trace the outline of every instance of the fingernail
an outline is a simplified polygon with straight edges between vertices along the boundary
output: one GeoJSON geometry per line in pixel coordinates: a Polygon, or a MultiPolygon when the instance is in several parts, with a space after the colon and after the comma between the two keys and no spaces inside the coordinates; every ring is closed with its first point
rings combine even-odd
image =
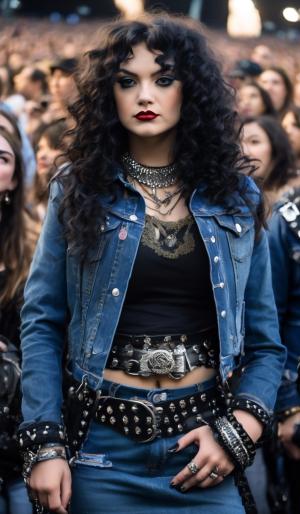
{"type": "Polygon", "coordinates": [[[176,453],[174,452],[178,451],[179,447],[179,445],[177,442],[174,446],[170,447],[167,451],[169,453],[176,453]]]}
{"type": "Polygon", "coordinates": [[[170,488],[175,488],[176,486],[177,485],[173,482],[170,483],[170,488]]]}
{"type": "Polygon", "coordinates": [[[187,491],[186,485],[185,487],[184,485],[180,487],[180,491],[183,493],[187,491]]]}

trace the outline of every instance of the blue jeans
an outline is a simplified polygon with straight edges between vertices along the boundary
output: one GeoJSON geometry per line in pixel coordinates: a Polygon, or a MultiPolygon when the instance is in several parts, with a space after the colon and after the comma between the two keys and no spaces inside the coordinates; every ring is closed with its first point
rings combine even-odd
{"type": "MultiPolygon", "coordinates": [[[[244,514],[245,510],[232,476],[227,476],[220,485],[207,489],[196,488],[184,494],[170,487],[171,479],[197,454],[197,446],[191,445],[178,453],[168,453],[168,449],[175,445],[179,437],[157,438],[149,443],[138,443],[117,432],[110,427],[92,422],[85,441],[73,468],[73,492],[70,513],[75,514],[150,514],[220,514],[244,514]]],[[[180,389],[145,389],[129,387],[105,381],[103,394],[126,399],[137,397],[146,399],[158,406],[161,401],[172,400],[205,391],[214,384],[214,379],[197,385],[180,389]]]]}
{"type": "Polygon", "coordinates": [[[4,491],[0,495],[0,514],[32,514],[32,508],[31,504],[28,499],[26,488],[22,479],[8,482],[4,487],[4,491]]]}

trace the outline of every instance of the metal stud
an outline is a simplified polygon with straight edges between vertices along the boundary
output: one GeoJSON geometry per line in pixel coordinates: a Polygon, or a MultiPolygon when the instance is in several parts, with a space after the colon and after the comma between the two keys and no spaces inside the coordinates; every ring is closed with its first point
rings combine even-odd
{"type": "Polygon", "coordinates": [[[163,414],[163,409],[164,411],[163,407],[156,407],[156,410],[157,414],[163,414]]]}
{"type": "Polygon", "coordinates": [[[140,427],[138,426],[136,427],[135,428],[135,432],[137,435],[141,434],[142,431],[140,427]]]}
{"type": "Polygon", "coordinates": [[[104,415],[102,415],[100,419],[102,421],[100,422],[105,422],[106,420],[106,416],[104,415]]]}
{"type": "Polygon", "coordinates": [[[126,425],[125,427],[123,427],[125,434],[126,436],[129,432],[129,429],[126,425]]]}
{"type": "Polygon", "coordinates": [[[123,416],[122,419],[122,420],[124,424],[128,424],[128,420],[129,421],[127,416],[123,416]]]}
{"type": "Polygon", "coordinates": [[[138,405],[134,404],[131,408],[131,409],[133,412],[137,412],[138,410],[138,405]]]}
{"type": "Polygon", "coordinates": [[[83,412],[83,416],[85,419],[88,415],[90,413],[86,410],[84,410],[83,412]]]}
{"type": "Polygon", "coordinates": [[[175,412],[176,408],[174,403],[170,403],[169,406],[169,408],[171,412],[175,412]]]}
{"type": "Polygon", "coordinates": [[[109,420],[111,424],[117,423],[116,422],[116,418],[112,416],[111,416],[109,420]]]}
{"type": "Polygon", "coordinates": [[[119,409],[122,413],[126,408],[124,403],[120,403],[119,405],[119,409]]]}
{"type": "Polygon", "coordinates": [[[165,424],[169,424],[170,422],[169,417],[167,416],[164,417],[164,422],[165,424]]]}
{"type": "Polygon", "coordinates": [[[140,419],[138,416],[134,416],[134,422],[137,423],[141,420],[140,419]]]}
{"type": "Polygon", "coordinates": [[[178,414],[175,414],[173,419],[174,419],[175,422],[179,421],[180,417],[178,414]]]}
{"type": "Polygon", "coordinates": [[[191,405],[195,404],[195,398],[193,397],[192,396],[189,400],[189,402],[191,405]]]}
{"type": "Polygon", "coordinates": [[[111,406],[108,406],[106,410],[108,414],[112,414],[113,412],[113,410],[111,406]]]}
{"type": "Polygon", "coordinates": [[[146,423],[149,425],[151,425],[153,420],[152,421],[152,416],[151,418],[150,416],[146,418],[146,423]]]}
{"type": "Polygon", "coordinates": [[[167,434],[172,434],[173,432],[173,428],[172,427],[168,427],[167,432],[169,433],[167,434]]]}
{"type": "Polygon", "coordinates": [[[153,431],[152,428],[148,428],[147,430],[147,434],[150,435],[154,432],[153,431]]]}
{"type": "Polygon", "coordinates": [[[181,412],[182,416],[186,417],[188,413],[186,410],[181,412]]]}
{"type": "Polygon", "coordinates": [[[200,397],[201,401],[205,402],[207,399],[207,395],[204,393],[202,393],[200,397]]]}
{"type": "Polygon", "coordinates": [[[185,400],[181,400],[180,399],[179,404],[181,408],[185,408],[186,407],[186,403],[185,400]]]}
{"type": "Polygon", "coordinates": [[[197,406],[193,406],[195,407],[192,407],[192,411],[193,413],[197,413],[198,411],[198,410],[197,406]]]}
{"type": "Polygon", "coordinates": [[[80,431],[78,431],[78,434],[81,438],[84,434],[84,432],[80,431]]]}
{"type": "Polygon", "coordinates": [[[183,426],[180,424],[178,424],[177,427],[178,431],[181,432],[183,431],[183,426]]]}

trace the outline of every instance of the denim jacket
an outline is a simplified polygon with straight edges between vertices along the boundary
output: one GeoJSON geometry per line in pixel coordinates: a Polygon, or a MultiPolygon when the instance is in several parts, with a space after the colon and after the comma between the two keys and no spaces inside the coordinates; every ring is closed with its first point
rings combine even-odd
{"type": "MultiPolygon", "coordinates": [[[[113,197],[101,197],[107,213],[105,223],[100,225],[95,245],[89,250],[82,266],[64,237],[62,224],[58,221],[57,213],[63,188],[56,181],[52,184],[48,209],[42,232],[33,261],[25,292],[25,303],[22,313],[23,383],[23,412],[25,424],[48,420],[60,423],[61,403],[62,360],[66,322],[68,320],[68,351],[73,377],[80,382],[85,376],[90,388],[101,389],[103,373],[116,330],[145,222],[145,205],[143,197],[120,174],[116,180],[116,192],[113,197]]],[[[253,399],[271,413],[274,406],[285,360],[285,349],[280,340],[276,310],[271,283],[271,271],[267,239],[264,230],[255,242],[254,220],[247,204],[238,193],[232,196],[232,205],[227,207],[210,204],[200,187],[191,194],[189,207],[205,244],[210,263],[210,275],[216,307],[220,344],[220,376],[225,383],[243,360],[243,369],[236,392],[238,396],[253,399]]],[[[246,178],[248,200],[255,205],[259,200],[259,194],[251,179],[246,178]]]]}
{"type": "Polygon", "coordinates": [[[287,206],[288,199],[284,198],[275,205],[269,225],[269,231],[268,231],[273,280],[273,288],[278,311],[279,322],[281,338],[283,343],[287,349],[287,359],[282,382],[279,389],[276,410],[280,412],[295,406],[300,406],[300,395],[297,390],[296,384],[298,360],[300,356],[300,239],[292,230],[280,210],[282,207],[287,206]]]}

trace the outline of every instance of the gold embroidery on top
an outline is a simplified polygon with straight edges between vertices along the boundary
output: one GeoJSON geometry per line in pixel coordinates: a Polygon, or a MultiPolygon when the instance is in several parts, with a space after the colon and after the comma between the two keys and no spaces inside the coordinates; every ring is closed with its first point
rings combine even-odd
{"type": "Polygon", "coordinates": [[[162,221],[154,217],[146,214],[145,227],[142,237],[141,242],[144,246],[150,247],[157,255],[171,259],[175,259],[181,256],[191,253],[195,248],[195,240],[194,235],[191,229],[194,223],[194,219],[190,215],[176,222],[166,221],[162,221]]]}

